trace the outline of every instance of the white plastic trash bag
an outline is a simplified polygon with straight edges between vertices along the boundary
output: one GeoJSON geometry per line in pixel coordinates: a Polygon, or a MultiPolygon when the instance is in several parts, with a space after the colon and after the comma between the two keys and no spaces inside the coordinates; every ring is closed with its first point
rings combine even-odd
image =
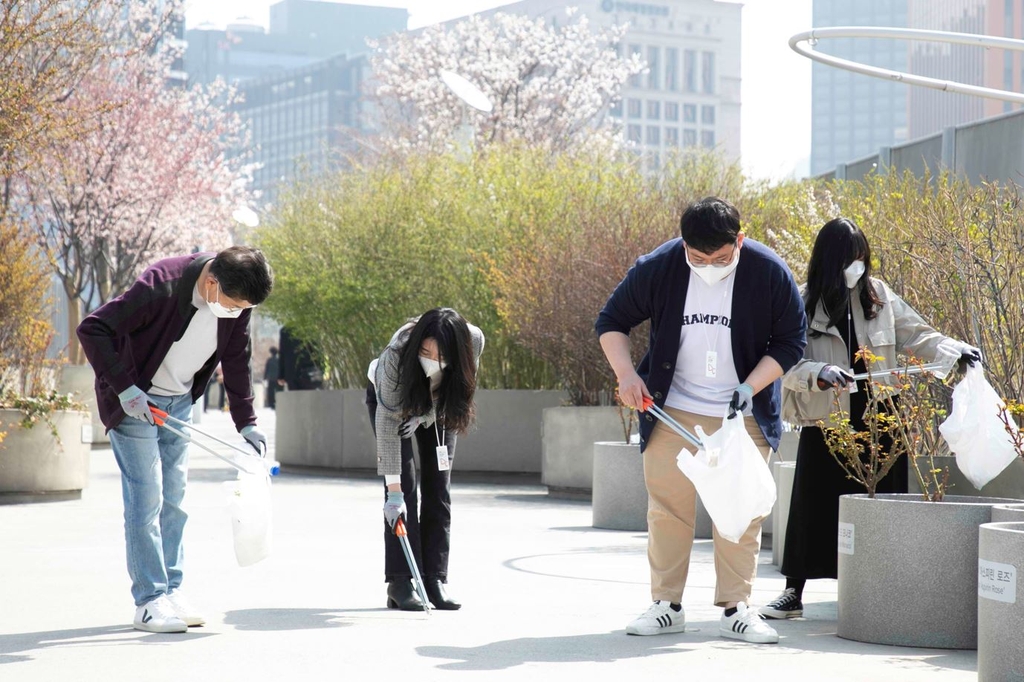
{"type": "Polygon", "coordinates": [[[224,483],[229,495],[229,507],[233,532],[235,556],[239,566],[244,567],[254,564],[269,556],[272,546],[272,514],[270,477],[266,473],[254,474],[239,471],[237,480],[224,483]]]}
{"type": "MultiPolygon", "coordinates": [[[[940,432],[955,455],[958,468],[972,484],[979,490],[997,476],[1013,462],[1017,456],[1011,439],[1000,416],[1000,411],[1006,405],[985,378],[983,369],[979,366],[968,366],[965,377],[955,387],[952,397],[952,408],[949,416],[939,427],[940,432]]],[[[1015,430],[1016,426],[1011,416],[1007,414],[1010,426],[1015,430]]]]}
{"type": "Polygon", "coordinates": [[[769,467],[755,444],[746,431],[742,415],[732,419],[723,418],[723,427],[710,436],[705,434],[700,426],[696,427],[697,434],[704,446],[694,455],[684,448],[677,457],[677,463],[681,471],[694,485],[719,535],[731,542],[737,543],[754,520],[769,515],[776,499],[776,487],[769,467]]]}

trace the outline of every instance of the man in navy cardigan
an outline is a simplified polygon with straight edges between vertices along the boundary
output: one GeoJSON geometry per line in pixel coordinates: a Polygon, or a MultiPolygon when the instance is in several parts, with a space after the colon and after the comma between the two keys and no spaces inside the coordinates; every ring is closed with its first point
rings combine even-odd
{"type": "Polygon", "coordinates": [[[202,396],[216,365],[221,362],[232,417],[239,432],[262,455],[266,451],[266,436],[256,427],[250,366],[249,322],[252,308],[267,298],[274,282],[270,267],[260,250],[237,245],[218,253],[201,253],[161,260],[149,267],[127,291],[86,317],[76,331],[96,375],[95,385],[100,417],[109,434],[115,458],[122,473],[127,561],[136,608],[134,628],[152,632],[181,632],[205,622],[179,591],[182,580],[182,535],[187,515],[181,507],[187,480],[187,440],[155,424],[150,404],[178,419],[190,423],[193,404],[202,396]]]}
{"type": "MultiPolygon", "coordinates": [[[[745,420],[747,431],[766,459],[778,445],[781,433],[779,378],[802,358],[806,326],[803,303],[787,265],[766,246],[743,236],[738,210],[725,201],[712,197],[690,204],[681,218],[681,239],[675,239],[640,257],[611,295],[595,324],[603,349],[617,377],[620,398],[628,406],[641,410],[644,397],[652,399],[692,433],[699,424],[708,435],[721,428],[723,417],[752,413],[754,420],[745,420]],[[646,320],[650,320],[649,350],[635,370],[629,352],[629,332],[646,320]]],[[[689,444],[647,413],[640,421],[640,438],[648,496],[649,558],[653,604],[626,628],[628,634],[645,635],[684,631],[686,619],[681,604],[693,541],[696,490],[676,465],[676,455],[689,444]]],[[[726,608],[720,623],[720,635],[751,642],[776,643],[779,635],[763,622],[756,610],[746,606],[752,588],[760,542],[761,519],[755,519],[737,544],[713,534],[717,582],[715,604],[726,608]]]]}

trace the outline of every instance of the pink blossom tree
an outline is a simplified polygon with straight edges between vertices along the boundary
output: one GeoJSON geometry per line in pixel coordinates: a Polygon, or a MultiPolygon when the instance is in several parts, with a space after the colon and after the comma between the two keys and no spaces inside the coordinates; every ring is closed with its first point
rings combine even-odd
{"type": "Polygon", "coordinates": [[[625,31],[624,25],[594,33],[586,18],[569,10],[569,20],[557,28],[541,19],[501,13],[489,17],[473,16],[450,27],[435,26],[418,33],[402,33],[374,46],[372,83],[383,140],[390,149],[439,151],[450,145],[463,122],[473,125],[476,144],[517,141],[557,150],[619,143],[617,132],[607,114],[628,78],[646,68],[637,54],[624,59],[616,48],[625,31]],[[493,104],[493,112],[485,113],[464,106],[442,81],[440,71],[454,71],[480,88],[493,104]]]}
{"type": "MultiPolygon", "coordinates": [[[[139,53],[117,52],[94,68],[69,97],[60,115],[85,123],[85,133],[70,140],[52,140],[41,149],[39,162],[19,176],[20,210],[34,228],[37,243],[48,255],[69,299],[68,320],[71,330],[78,326],[82,310],[103,303],[125,290],[146,265],[158,258],[202,248],[218,249],[230,243],[233,210],[249,202],[252,167],[245,152],[249,137],[239,117],[228,109],[237,95],[221,84],[198,89],[169,85],[168,77],[175,55],[172,41],[164,41],[154,50],[139,53]],[[97,111],[95,102],[108,103],[97,111]]],[[[73,333],[68,355],[73,363],[82,359],[73,333]]],[[[147,25],[145,14],[128,17],[142,27],[147,25]]]]}
{"type": "MultiPolygon", "coordinates": [[[[125,59],[151,50],[174,16],[174,3],[168,3],[159,11],[147,0],[34,0],[30,2],[3,2],[0,8],[0,164],[0,221],[19,222],[19,216],[10,214],[16,175],[38,162],[38,151],[48,140],[68,140],[83,132],[82,122],[61,113],[64,105],[82,80],[97,66],[112,59],[125,59]]],[[[108,106],[106,102],[94,101],[91,113],[108,106]]]]}

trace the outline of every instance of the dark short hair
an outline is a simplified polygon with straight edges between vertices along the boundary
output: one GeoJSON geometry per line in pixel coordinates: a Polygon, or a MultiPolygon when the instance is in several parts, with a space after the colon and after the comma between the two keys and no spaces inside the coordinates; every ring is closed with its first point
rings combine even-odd
{"type": "Polygon", "coordinates": [[[245,246],[233,246],[218,253],[211,263],[210,274],[216,279],[225,295],[233,299],[244,301],[254,305],[262,303],[271,293],[273,286],[273,272],[262,251],[256,248],[245,246]]]}
{"type": "Polygon", "coordinates": [[[680,222],[680,230],[683,241],[691,248],[706,254],[712,253],[724,246],[735,243],[741,230],[740,214],[734,205],[714,196],[704,198],[692,203],[685,209],[680,222]]]}

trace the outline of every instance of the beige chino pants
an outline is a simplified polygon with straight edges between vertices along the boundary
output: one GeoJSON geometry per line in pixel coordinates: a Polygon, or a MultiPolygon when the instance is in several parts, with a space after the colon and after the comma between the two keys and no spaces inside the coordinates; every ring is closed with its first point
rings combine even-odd
{"type": "MultiPolygon", "coordinates": [[[[696,491],[692,483],[678,468],[676,458],[682,448],[694,448],[660,421],[656,425],[643,455],[645,479],[648,492],[648,555],[651,574],[651,599],[680,603],[687,578],[694,533],[696,510],[696,491]]],[[[749,600],[756,571],[761,538],[761,518],[753,520],[738,544],[722,539],[714,528],[713,535],[716,582],[715,605],[749,600]]],[[[664,409],[693,434],[698,423],[708,435],[721,428],[722,418],[702,416],[671,408],[664,409]]],[[[770,447],[752,416],[744,419],[747,431],[765,459],[770,456],[770,447]]]]}

